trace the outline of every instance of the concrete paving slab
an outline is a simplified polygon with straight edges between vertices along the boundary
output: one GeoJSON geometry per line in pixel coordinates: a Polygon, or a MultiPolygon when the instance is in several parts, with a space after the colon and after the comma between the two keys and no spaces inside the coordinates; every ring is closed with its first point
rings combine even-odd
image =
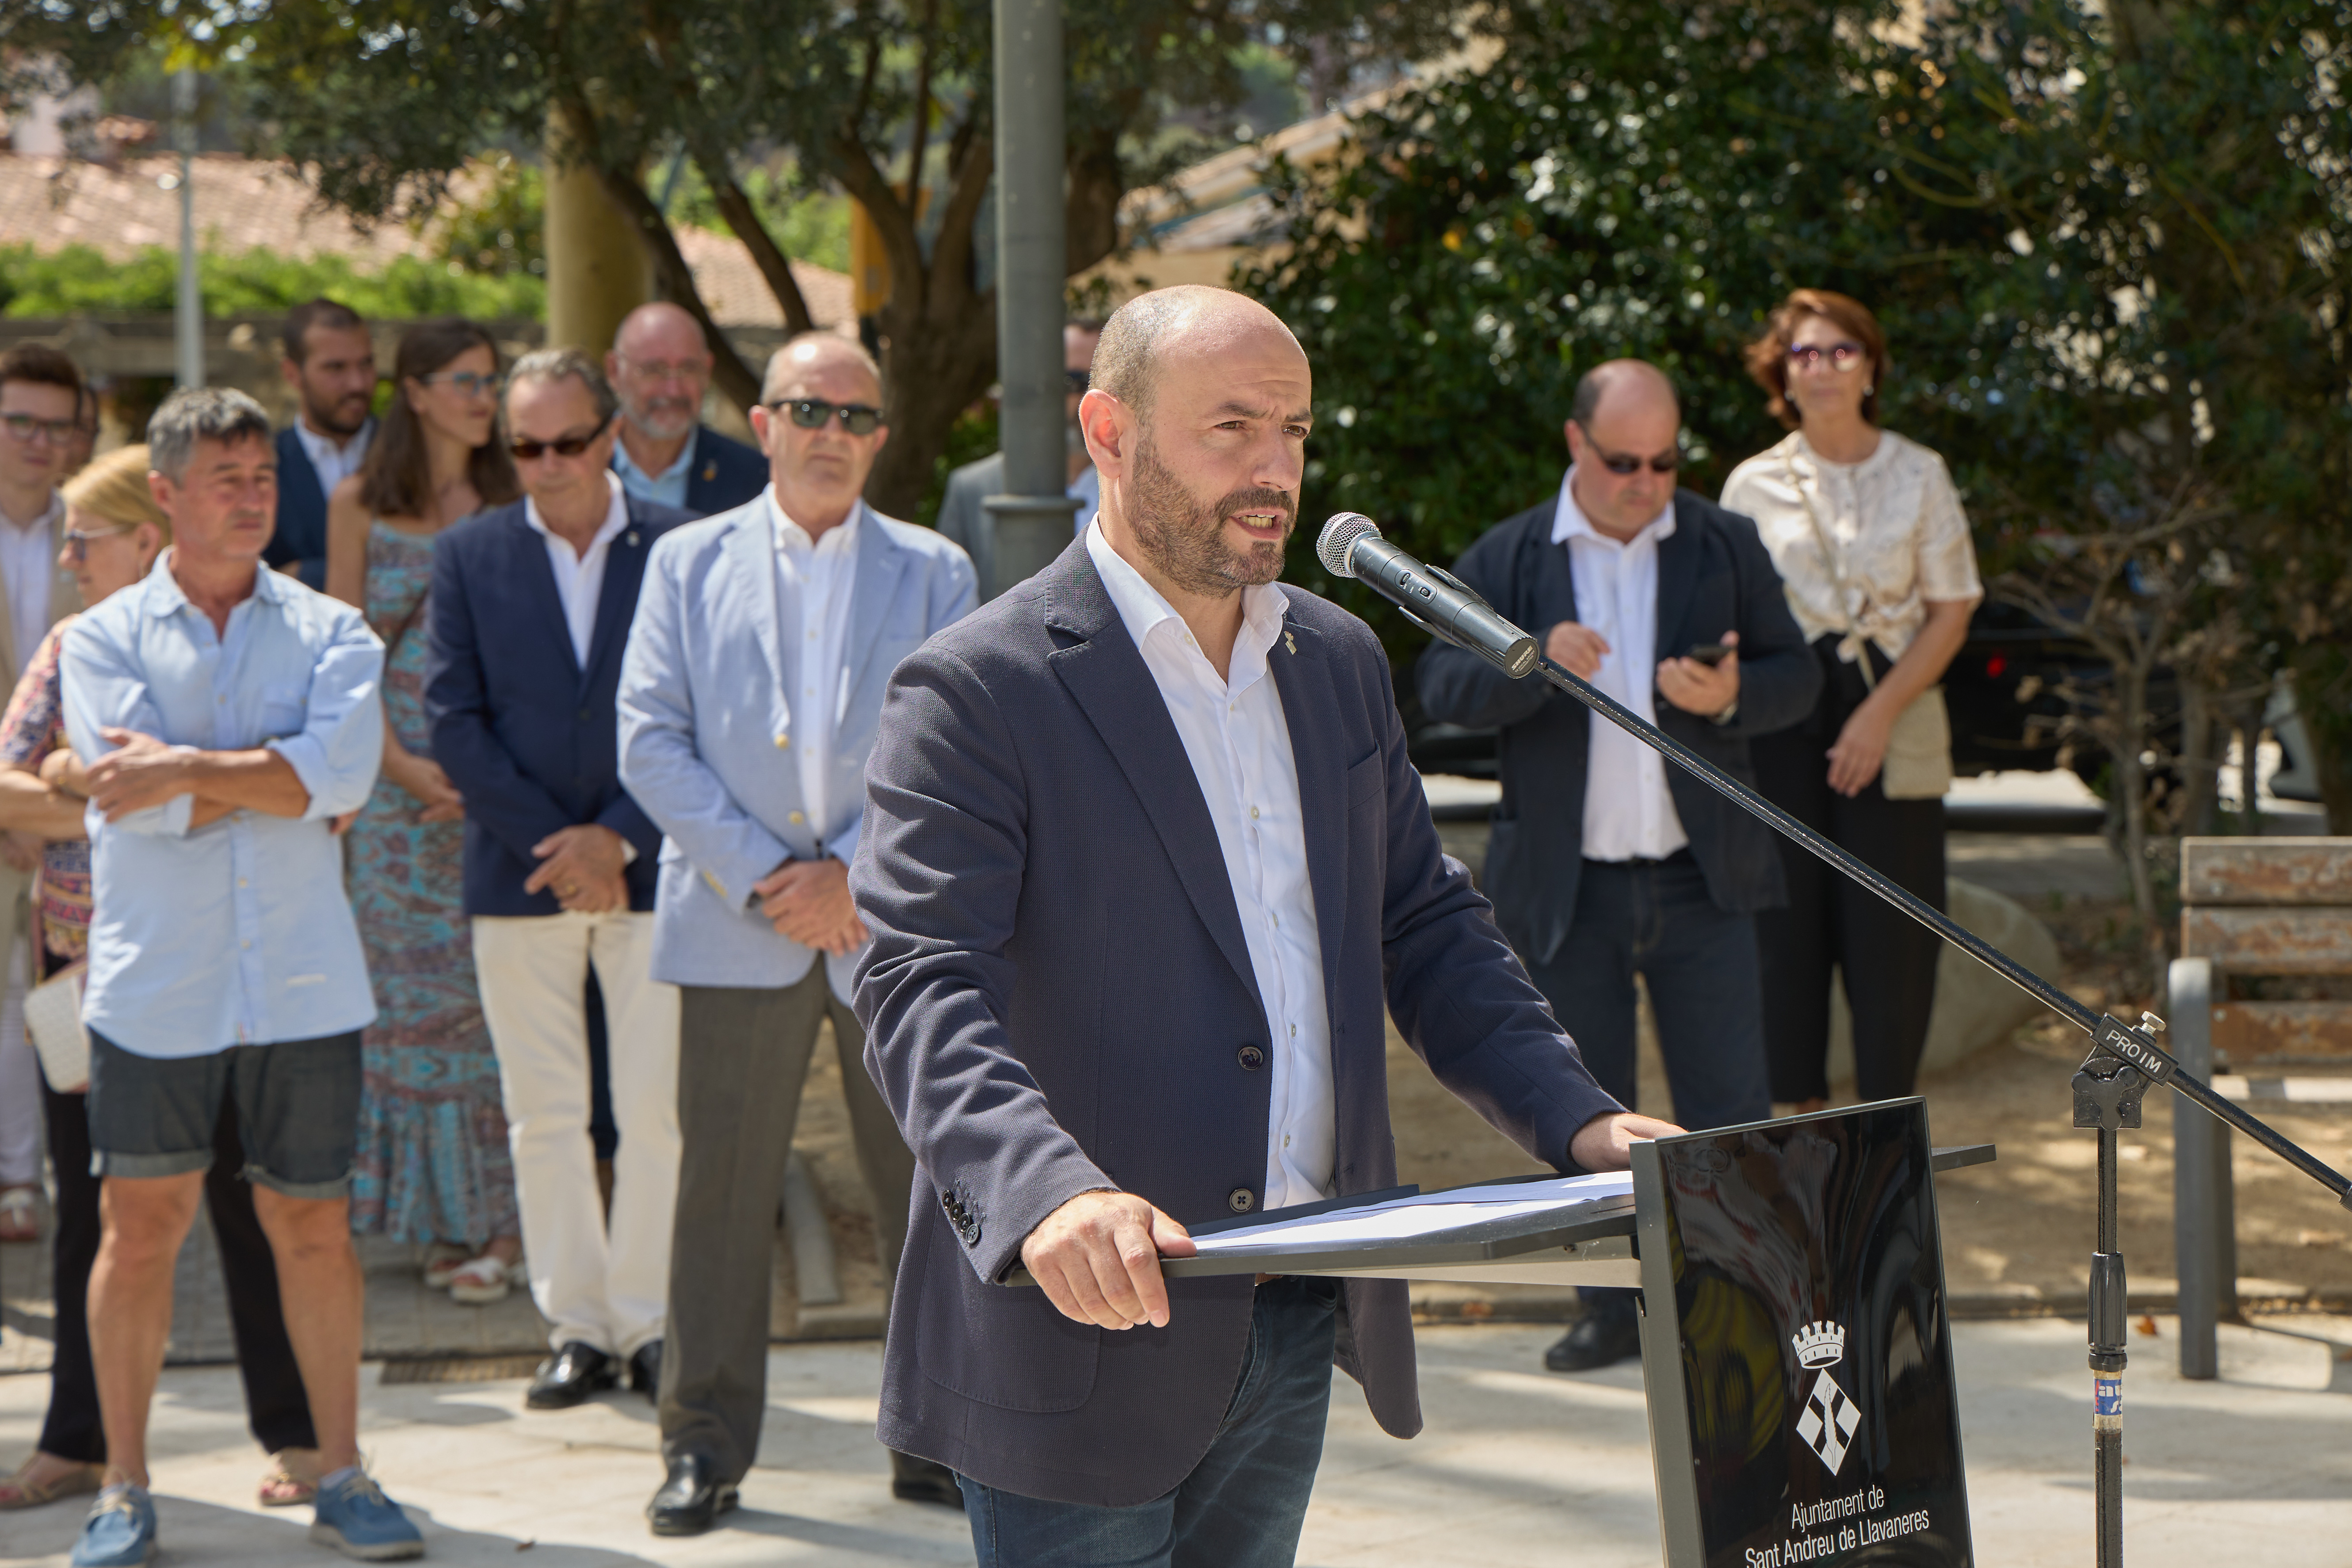
{"type": "MultiPolygon", "coordinates": [[[[651,1409],[640,1397],[616,1394],[569,1413],[525,1413],[521,1381],[386,1385],[366,1369],[364,1440],[379,1474],[425,1528],[432,1562],[512,1564],[525,1550],[534,1568],[735,1568],[735,1564],[957,1564],[973,1560],[961,1515],[888,1498],[886,1459],[872,1437],[880,1349],[871,1342],[782,1346],[771,1355],[770,1418],[741,1510],[706,1538],[655,1541],[639,1512],[660,1476],[651,1409]]],[[[1654,1567],[1659,1551],[1643,1401],[1634,1367],[1564,1379],[1539,1368],[1550,1328],[1491,1326],[1426,1328],[1421,1334],[1425,1432],[1408,1444],[1381,1434],[1351,1382],[1338,1377],[1327,1448],[1298,1561],[1317,1568],[1654,1567]]],[[[2127,1551],[2133,1568],[2200,1568],[2254,1562],[2265,1568],[2342,1568],[2352,1534],[2352,1319],[2301,1315],[2223,1331],[2223,1378],[2192,1384],[2171,1373],[2174,1324],[2136,1336],[2126,1395],[2127,1551]]],[[[1990,1568],[2078,1568],[2091,1561],[2087,1383],[2080,1323],[2046,1320],[1958,1325],[1956,1338],[1978,1561],[1990,1568]]],[[[263,1460],[246,1435],[233,1369],[167,1370],[154,1421],[160,1516],[172,1565],[316,1566],[336,1559],[307,1542],[308,1510],[263,1512],[252,1501],[263,1460]]],[[[83,1510],[68,1502],[0,1518],[0,1563],[62,1565],[83,1510]]],[[[37,1431],[47,1379],[0,1377],[0,1463],[24,1450],[37,1431]]]]}

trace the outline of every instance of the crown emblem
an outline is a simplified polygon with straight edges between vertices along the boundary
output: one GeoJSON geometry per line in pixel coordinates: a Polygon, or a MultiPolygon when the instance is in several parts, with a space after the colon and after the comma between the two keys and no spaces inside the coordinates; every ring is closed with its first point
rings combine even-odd
{"type": "Polygon", "coordinates": [[[1842,1360],[1844,1352],[1845,1330],[1837,1323],[1824,1321],[1808,1324],[1790,1338],[1801,1365],[1810,1369],[1827,1368],[1842,1360]]]}

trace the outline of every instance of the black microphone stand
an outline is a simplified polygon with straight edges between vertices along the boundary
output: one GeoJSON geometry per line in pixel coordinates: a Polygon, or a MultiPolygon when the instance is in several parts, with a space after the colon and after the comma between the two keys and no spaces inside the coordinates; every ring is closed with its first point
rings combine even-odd
{"type": "MultiPolygon", "coordinates": [[[[2090,1035],[2092,1051],[2074,1078],[2074,1127],[2095,1130],[2098,1137],[2096,1244],[2088,1281],[2089,1366],[2093,1373],[2097,1568],[2122,1568],[2122,1374],[2127,1363],[2126,1270],[2117,1235],[2117,1132],[2142,1126],[2142,1096],[2151,1083],[2166,1086],[2315,1179],[2352,1210],[2352,1182],[2180,1068],[2152,1038],[2165,1025],[2154,1013],[2144,1013],[2140,1027],[2097,1012],[2022,966],[1571,672],[1539,656],[1530,670],[1519,656],[1456,637],[1402,605],[1409,617],[1448,642],[1486,658],[1516,679],[1535,673],[1664,755],[1729,800],[1979,962],[2090,1035]]],[[[1427,569],[1447,584],[1468,592],[1456,577],[1427,569]]]]}

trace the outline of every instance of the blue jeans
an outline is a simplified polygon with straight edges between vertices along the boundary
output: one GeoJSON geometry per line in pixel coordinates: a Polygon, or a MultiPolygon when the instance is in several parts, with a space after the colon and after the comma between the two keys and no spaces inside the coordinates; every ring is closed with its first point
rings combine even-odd
{"type": "Polygon", "coordinates": [[[1257,1288],[1249,1345],[1228,1411],[1206,1454],[1177,1489],[1150,1502],[1122,1509],[1035,1500],[960,1478],[980,1568],[1287,1568],[1293,1563],[1324,1439],[1332,1373],[1338,1285],[1332,1280],[1283,1278],[1257,1288]]]}

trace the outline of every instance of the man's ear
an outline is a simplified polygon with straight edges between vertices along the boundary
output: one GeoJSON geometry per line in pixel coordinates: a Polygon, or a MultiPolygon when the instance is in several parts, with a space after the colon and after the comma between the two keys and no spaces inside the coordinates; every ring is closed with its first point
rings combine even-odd
{"type": "Polygon", "coordinates": [[[1092,460],[1098,469],[1109,468],[1123,469],[1125,458],[1124,444],[1129,410],[1115,395],[1098,388],[1085,393],[1079,406],[1079,426],[1092,460]]]}
{"type": "Polygon", "coordinates": [[[767,451],[770,427],[774,416],[772,412],[763,404],[755,404],[750,411],[748,417],[757,443],[763,454],[767,451]]]}
{"type": "Polygon", "coordinates": [[[1563,423],[1563,434],[1572,462],[1582,461],[1582,434],[1575,421],[1571,419],[1563,423]]]}

